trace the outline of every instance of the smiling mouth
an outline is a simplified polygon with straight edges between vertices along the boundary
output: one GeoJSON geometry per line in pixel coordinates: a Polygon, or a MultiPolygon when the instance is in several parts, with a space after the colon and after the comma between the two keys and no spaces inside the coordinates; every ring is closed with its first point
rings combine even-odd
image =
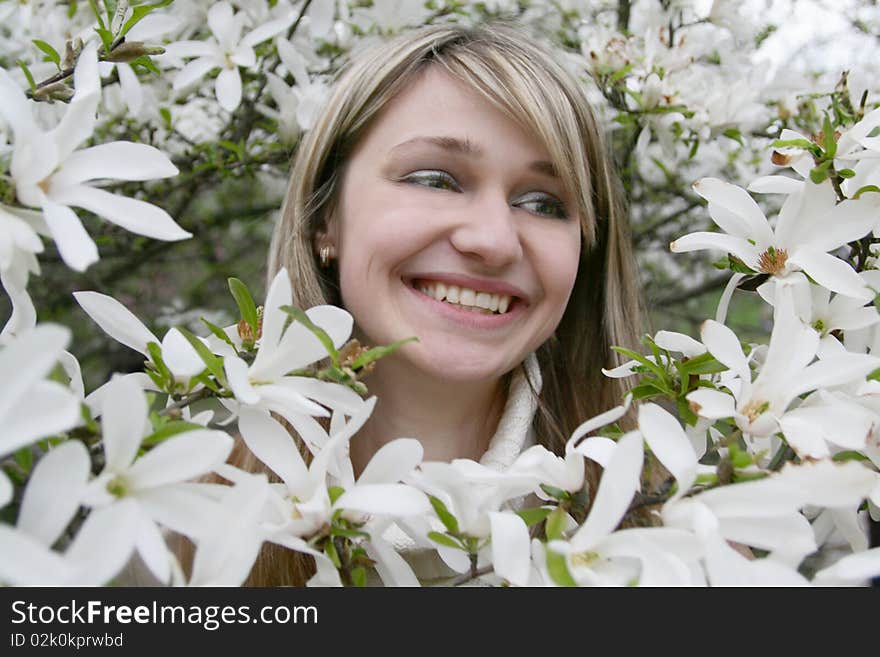
{"type": "Polygon", "coordinates": [[[508,313],[511,306],[517,298],[506,295],[484,292],[465,287],[426,280],[412,280],[412,286],[430,298],[442,302],[460,309],[481,314],[498,315],[508,313]]]}

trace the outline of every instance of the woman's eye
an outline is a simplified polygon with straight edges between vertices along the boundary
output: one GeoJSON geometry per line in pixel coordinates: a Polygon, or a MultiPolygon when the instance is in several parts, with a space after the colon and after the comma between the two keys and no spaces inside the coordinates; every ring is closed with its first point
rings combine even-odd
{"type": "Polygon", "coordinates": [[[402,179],[405,182],[409,182],[428,187],[451,191],[460,191],[459,185],[451,175],[443,171],[435,170],[425,170],[413,172],[402,179]]]}
{"type": "Polygon", "coordinates": [[[549,194],[536,192],[527,194],[514,204],[534,214],[552,217],[562,219],[568,219],[568,214],[564,205],[560,200],[549,194]]]}

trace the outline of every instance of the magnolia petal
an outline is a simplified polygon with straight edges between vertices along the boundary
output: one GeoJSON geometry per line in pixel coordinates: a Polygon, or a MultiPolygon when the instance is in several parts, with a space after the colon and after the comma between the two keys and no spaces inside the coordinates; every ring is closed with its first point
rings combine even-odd
{"type": "Polygon", "coordinates": [[[155,523],[143,514],[139,514],[140,522],[137,529],[136,544],[136,549],[147,567],[160,583],[166,584],[170,580],[172,556],[159,529],[155,523]]]}
{"type": "Polygon", "coordinates": [[[832,403],[813,406],[802,406],[786,413],[781,424],[785,430],[786,425],[792,418],[796,418],[802,424],[814,426],[824,438],[837,445],[849,449],[860,449],[864,447],[876,420],[876,415],[855,404],[846,402],[838,404],[832,403]]]}
{"type": "Polygon", "coordinates": [[[794,512],[780,517],[764,518],[725,518],[720,521],[720,533],[727,539],[743,545],[799,557],[796,561],[800,560],[817,549],[814,534],[809,522],[802,514],[794,512]]]}
{"type": "Polygon", "coordinates": [[[174,79],[172,87],[175,91],[179,91],[202,79],[208,73],[222,64],[213,55],[213,50],[209,56],[203,56],[190,62],[182,69],[178,72],[174,79]]]}
{"type": "Polygon", "coordinates": [[[285,377],[276,385],[288,386],[307,398],[311,399],[324,406],[347,415],[352,415],[363,405],[363,398],[349,387],[328,381],[323,381],[309,377],[285,377]]]}
{"type": "Polygon", "coordinates": [[[732,396],[721,391],[702,388],[689,393],[686,397],[691,406],[692,410],[701,417],[709,419],[724,419],[736,416],[735,400],[732,396]]]}
{"type": "Polygon", "coordinates": [[[78,585],[107,585],[123,569],[131,557],[135,548],[140,520],[137,503],[131,500],[124,500],[104,508],[91,511],[73,541],[66,554],[68,561],[75,566],[76,572],[71,583],[78,585]]]}
{"type": "Polygon", "coordinates": [[[756,246],[750,243],[747,239],[720,233],[696,232],[681,237],[672,242],[669,247],[672,252],[680,253],[708,249],[712,249],[734,254],[748,266],[756,270],[759,268],[758,261],[761,252],[756,246]]]}
{"type": "Polygon", "coordinates": [[[833,255],[801,246],[788,256],[788,263],[799,267],[820,285],[832,291],[868,301],[874,298],[874,294],[849,264],[833,255]]]}
{"type": "Polygon", "coordinates": [[[231,69],[223,68],[215,81],[215,91],[216,97],[221,107],[230,113],[235,110],[241,102],[242,92],[242,84],[240,75],[237,68],[231,69]]]}
{"type": "Polygon", "coordinates": [[[75,299],[80,306],[105,333],[118,342],[148,356],[147,344],[151,342],[160,343],[159,339],[132,313],[122,304],[112,297],[94,291],[82,291],[73,293],[75,299]]]}
{"type": "Polygon", "coordinates": [[[808,391],[862,380],[869,374],[880,366],[880,358],[862,354],[844,353],[813,363],[799,373],[796,380],[789,382],[790,388],[787,392],[793,397],[808,391]]]}
{"type": "Polygon", "coordinates": [[[341,581],[339,572],[326,555],[322,554],[315,555],[316,570],[316,574],[306,582],[307,587],[342,587],[343,585],[341,581]]]}
{"type": "Polygon", "coordinates": [[[685,357],[692,358],[708,351],[703,344],[687,335],[680,333],[671,331],[661,330],[656,333],[654,337],[654,342],[663,349],[682,353],[685,357]]]}
{"type": "Polygon", "coordinates": [[[628,395],[623,405],[615,407],[596,416],[584,422],[576,428],[567,442],[567,450],[573,448],[580,439],[584,436],[595,430],[613,423],[625,415],[628,410],[632,400],[632,397],[628,395]]]}
{"type": "Polygon", "coordinates": [[[127,478],[135,489],[143,489],[190,480],[208,473],[216,466],[224,462],[232,449],[234,441],[228,434],[219,431],[196,429],[170,438],[155,447],[135,462],[129,470],[127,478]]]}
{"type": "MultiPolygon", "coordinates": [[[[297,413],[306,414],[319,417],[325,417],[329,414],[326,409],[302,395],[294,386],[285,385],[283,378],[279,383],[263,385],[259,386],[259,393],[264,405],[271,410],[283,413],[285,408],[297,413]]],[[[250,377],[253,378],[253,372],[250,377]]]]}
{"type": "Polygon", "coordinates": [[[809,582],[793,569],[770,559],[749,560],[731,547],[719,537],[707,541],[705,565],[711,586],[807,586],[809,582]]]}
{"type": "Polygon", "coordinates": [[[744,380],[751,381],[751,375],[747,360],[744,354],[738,338],[731,329],[713,320],[706,320],[701,327],[701,337],[703,343],[711,354],[720,362],[730,368],[732,372],[744,380]]]}
{"type": "Polygon", "coordinates": [[[288,12],[283,17],[268,21],[248,33],[241,39],[240,44],[245,46],[252,47],[277,35],[286,29],[294,21],[294,13],[288,12]]]}
{"type": "Polygon", "coordinates": [[[143,102],[143,90],[137,76],[130,65],[121,63],[117,63],[116,68],[125,102],[130,112],[133,116],[137,116],[140,112],[143,102]]]}
{"type": "Polygon", "coordinates": [[[0,524],[0,553],[3,557],[0,561],[0,582],[12,586],[57,586],[59,582],[65,582],[70,580],[73,570],[59,555],[49,550],[36,539],[5,524],[0,524]]]}
{"type": "Polygon", "coordinates": [[[609,438],[601,437],[592,437],[586,439],[574,448],[574,451],[600,464],[603,468],[607,468],[612,455],[616,446],[616,442],[609,438]]]}
{"type": "Polygon", "coordinates": [[[790,482],[776,477],[744,482],[704,491],[693,497],[698,501],[710,509],[717,518],[736,517],[764,518],[784,516],[797,511],[808,502],[808,493],[795,482],[790,482]]]}
{"type": "Polygon", "coordinates": [[[192,234],[182,229],[170,216],[166,211],[155,205],[136,199],[130,198],[84,185],[76,185],[65,188],[59,192],[60,200],[68,204],[83,208],[131,232],[160,240],[175,241],[190,238],[192,234]]]}
{"type": "Polygon", "coordinates": [[[787,464],[777,477],[778,480],[800,489],[807,503],[817,506],[835,508],[856,506],[869,496],[880,475],[857,462],[837,462],[825,460],[814,462],[806,461],[797,465],[787,464]]]}
{"type": "MultiPolygon", "coordinates": [[[[0,418],[4,418],[33,385],[49,373],[70,341],[71,331],[63,326],[52,324],[43,324],[25,333],[9,343],[0,352],[0,390],[4,391],[0,399],[0,418]]],[[[7,453],[4,445],[8,438],[0,441],[0,454],[7,453]]]]}
{"type": "Polygon", "coordinates": [[[617,367],[609,369],[602,368],[602,373],[609,378],[623,378],[635,374],[634,368],[640,364],[636,360],[631,360],[617,367]]]}
{"type": "Polygon", "coordinates": [[[42,542],[47,547],[52,546],[67,526],[79,507],[85,485],[90,475],[91,462],[86,448],[80,441],[69,441],[57,446],[39,460],[31,474],[22,501],[17,522],[18,528],[42,542]]]}
{"type": "Polygon", "coordinates": [[[180,379],[188,379],[202,372],[207,367],[192,345],[177,328],[171,328],[164,337],[161,344],[162,356],[165,363],[174,375],[180,379]]]}
{"type": "Polygon", "coordinates": [[[10,451],[39,439],[70,429],[81,423],[80,402],[66,386],[50,381],[40,381],[30,387],[29,393],[19,400],[14,411],[3,419],[4,424],[0,438],[0,452],[10,451]]]}
{"type": "Polygon", "coordinates": [[[722,324],[726,321],[726,319],[731,299],[741,280],[745,278],[745,274],[739,273],[734,273],[729,280],[725,287],[719,300],[718,305],[716,310],[715,321],[722,324]]]}
{"type": "Polygon", "coordinates": [[[77,271],[84,271],[90,265],[99,259],[97,248],[95,244],[84,228],[79,218],[69,207],[52,201],[47,198],[42,201],[42,207],[47,224],[61,256],[64,261],[68,266],[77,271]]]}
{"type": "Polygon", "coordinates": [[[401,484],[370,484],[358,485],[341,495],[334,504],[335,508],[386,516],[402,516],[429,513],[431,509],[427,496],[423,492],[409,486],[401,484]]]}
{"type": "Polygon", "coordinates": [[[491,543],[492,561],[495,574],[518,586],[527,586],[531,569],[531,552],[529,530],[522,518],[513,513],[490,512],[489,517],[491,528],[491,543]]]}
{"type": "Polygon", "coordinates": [[[373,534],[371,540],[364,545],[368,556],[374,561],[377,573],[386,587],[420,587],[420,582],[408,563],[392,545],[373,534]]]}
{"type": "Polygon", "coordinates": [[[855,552],[861,552],[869,548],[869,538],[865,529],[859,521],[859,514],[858,507],[854,505],[850,508],[833,508],[828,510],[836,528],[840,534],[848,542],[851,549],[855,552]]]}
{"type": "Polygon", "coordinates": [[[96,121],[96,113],[100,100],[101,86],[98,68],[96,43],[92,40],[83,50],[78,59],[74,75],[75,94],[59,124],[49,134],[57,146],[57,155],[60,161],[65,160],[75,149],[92,135],[96,121]]]}
{"type": "Polygon", "coordinates": [[[248,365],[240,357],[233,355],[229,355],[224,360],[224,367],[230,388],[233,392],[237,400],[245,404],[257,404],[260,400],[260,396],[251,383],[249,373],[248,365]]]}
{"type": "Polygon", "coordinates": [[[207,534],[212,527],[211,522],[218,513],[217,502],[210,497],[205,484],[194,483],[159,487],[137,492],[137,500],[148,516],[163,527],[184,535],[195,541],[207,534]]]}
{"type": "Polygon", "coordinates": [[[785,194],[787,195],[801,192],[805,182],[786,176],[774,175],[772,176],[762,176],[752,181],[747,188],[749,192],[762,193],[766,194],[771,193],[785,194]]]}
{"type": "Polygon", "coordinates": [[[830,456],[830,452],[820,427],[814,425],[801,416],[794,415],[788,413],[779,418],[779,425],[788,444],[801,459],[822,459],[830,456]]]}
{"type": "Polygon", "coordinates": [[[146,428],[147,402],[143,392],[132,379],[122,377],[113,377],[104,394],[101,412],[105,461],[105,472],[120,474],[128,470],[137,453],[146,428]]]}
{"type": "Polygon", "coordinates": [[[58,189],[96,179],[110,179],[132,181],[139,181],[176,176],[179,172],[166,155],[154,147],[144,144],[122,141],[115,141],[98,145],[75,152],[65,161],[60,171],[53,176],[53,187],[58,189]]]}
{"type": "Polygon", "coordinates": [[[586,520],[571,539],[572,550],[581,551],[588,549],[600,539],[611,533],[621,520],[640,485],[639,478],[643,463],[642,435],[637,432],[630,432],[620,439],[608,464],[603,473],[593,506],[586,520]]]}
{"type": "Polygon", "coordinates": [[[233,40],[234,36],[235,25],[234,12],[232,6],[224,0],[223,0],[212,5],[207,13],[207,22],[210,29],[220,43],[227,43],[233,40]]]}
{"type": "Polygon", "coordinates": [[[704,178],[693,184],[693,189],[710,203],[709,210],[717,224],[721,214],[720,209],[726,210],[730,220],[725,222],[726,226],[718,223],[724,230],[740,237],[752,238],[760,244],[770,244],[773,240],[773,235],[766,218],[762,210],[747,191],[735,185],[712,178],[704,178]],[[728,227],[737,231],[732,232],[728,227]]]}
{"type": "Polygon", "coordinates": [[[239,419],[239,428],[242,438],[256,457],[276,473],[284,482],[293,494],[298,494],[309,485],[309,476],[308,469],[300,454],[293,437],[266,412],[242,407],[239,419]]]}
{"type": "Polygon", "coordinates": [[[421,463],[424,452],[422,445],[418,440],[407,438],[400,438],[387,443],[376,451],[358,479],[358,485],[366,484],[399,482],[407,476],[421,463]]]}
{"type": "Polygon", "coordinates": [[[651,450],[664,466],[675,478],[678,483],[678,490],[674,497],[680,497],[688,492],[696,478],[697,470],[697,459],[691,443],[677,419],[656,404],[646,403],[639,408],[638,422],[640,430],[651,450]]]}
{"type": "Polygon", "coordinates": [[[851,584],[865,585],[869,579],[880,576],[880,546],[866,551],[846,556],[832,565],[817,572],[813,580],[815,585],[836,586],[851,584]]]}

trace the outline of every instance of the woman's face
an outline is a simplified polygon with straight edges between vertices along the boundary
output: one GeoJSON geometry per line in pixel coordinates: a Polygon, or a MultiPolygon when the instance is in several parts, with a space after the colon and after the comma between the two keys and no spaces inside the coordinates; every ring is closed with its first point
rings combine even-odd
{"type": "Polygon", "coordinates": [[[435,66],[430,66],[382,111],[352,154],[344,174],[339,203],[330,223],[330,234],[336,243],[343,304],[353,314],[361,341],[373,347],[416,335],[420,340],[399,350],[399,357],[426,376],[450,382],[494,381],[514,368],[551,335],[561,319],[575,281],[580,253],[580,229],[574,199],[567,197],[543,146],[479,95],[435,66]]]}

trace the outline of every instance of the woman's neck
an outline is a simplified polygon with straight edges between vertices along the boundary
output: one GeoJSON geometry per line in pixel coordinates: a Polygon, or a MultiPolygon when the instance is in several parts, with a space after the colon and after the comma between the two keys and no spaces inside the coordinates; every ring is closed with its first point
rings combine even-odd
{"type": "Polygon", "coordinates": [[[370,394],[379,397],[372,415],[351,441],[350,453],[355,473],[359,475],[376,451],[385,444],[399,437],[417,438],[423,446],[425,461],[450,461],[457,458],[480,459],[487,449],[496,429],[506,401],[507,378],[491,382],[465,383],[429,379],[414,373],[387,358],[380,362],[375,372],[365,379],[370,394]]]}

